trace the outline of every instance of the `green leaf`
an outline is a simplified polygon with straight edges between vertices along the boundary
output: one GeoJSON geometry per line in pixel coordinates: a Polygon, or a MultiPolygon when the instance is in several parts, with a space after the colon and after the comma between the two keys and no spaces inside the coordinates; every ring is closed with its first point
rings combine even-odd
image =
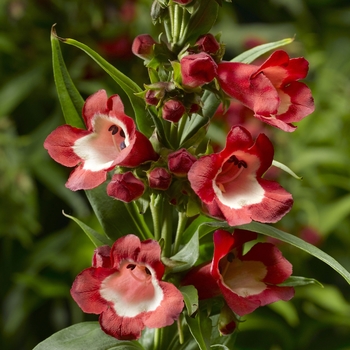
{"type": "Polygon", "coordinates": [[[297,237],[290,234],[277,229],[271,226],[263,224],[256,222],[252,222],[252,223],[240,226],[238,228],[249,230],[269,236],[290,244],[314,256],[327,264],[337,272],[350,284],[350,273],[332,257],[327,254],[318,248],[312,245],[297,237]]]}
{"type": "Polygon", "coordinates": [[[142,239],[153,238],[153,236],[145,223],[142,215],[138,211],[135,203],[125,203],[108,196],[106,190],[107,183],[104,183],[96,188],[85,191],[88,199],[106,235],[113,240],[115,240],[127,234],[133,234],[137,235],[142,239]]]}
{"type": "Polygon", "coordinates": [[[232,59],[231,62],[238,62],[245,63],[249,64],[262,55],[270,51],[285,45],[287,45],[293,42],[295,38],[287,38],[282,40],[265,44],[260,45],[246,51],[232,59]]]}
{"type": "Polygon", "coordinates": [[[184,300],[186,307],[189,316],[193,315],[198,309],[199,304],[198,301],[198,294],[197,290],[194,286],[190,285],[186,286],[183,286],[179,288],[181,293],[183,294],[184,300]]]}
{"type": "Polygon", "coordinates": [[[169,259],[176,261],[174,262],[184,262],[181,264],[177,264],[172,268],[172,272],[178,272],[187,270],[195,264],[198,258],[199,254],[199,245],[198,232],[195,232],[189,242],[176,254],[169,259]]]}
{"type": "Polygon", "coordinates": [[[286,165],[275,160],[273,160],[272,165],[286,172],[295,178],[299,180],[302,180],[303,178],[297,175],[288,167],[286,165]]]}
{"type": "Polygon", "coordinates": [[[36,346],[33,350],[84,350],[88,349],[105,350],[137,350],[144,349],[137,341],[120,341],[106,334],[102,331],[98,322],[85,322],[83,323],[79,323],[64,329],[54,334],[36,346]]]}
{"type": "Polygon", "coordinates": [[[67,38],[60,38],[61,41],[65,43],[76,47],[82,50],[94,60],[106,73],[110,75],[113,80],[122,88],[128,97],[133,108],[135,115],[137,125],[139,130],[149,138],[152,134],[153,130],[152,126],[153,124],[152,120],[150,116],[146,110],[146,105],[144,100],[134,94],[142,92],[142,89],[132,80],[108,62],[103,58],[96,52],[86,45],[80,42],[73,39],[67,38]]]}
{"type": "Polygon", "coordinates": [[[59,41],[53,25],[51,32],[51,41],[52,55],[54,79],[60,103],[66,123],[75,127],[85,129],[84,123],[81,117],[81,114],[84,103],[83,99],[72,81],[65,64],[61,51],[59,41]]]}
{"type": "Polygon", "coordinates": [[[210,347],[210,342],[212,327],[212,323],[209,317],[204,316],[201,312],[198,312],[194,318],[190,317],[191,316],[186,315],[186,321],[189,327],[191,333],[196,341],[198,345],[200,350],[208,350],[210,347]]]}
{"type": "Polygon", "coordinates": [[[323,287],[323,285],[318,281],[316,279],[303,277],[301,276],[292,276],[287,279],[287,280],[280,284],[278,285],[281,286],[290,286],[295,287],[308,285],[312,284],[316,284],[320,286],[321,287],[323,287]]]}
{"type": "Polygon", "coordinates": [[[63,216],[64,215],[69,218],[76,222],[82,229],[96,247],[102,246],[103,245],[107,245],[112,246],[113,242],[112,240],[111,240],[107,237],[99,233],[78,219],[63,212],[63,216]]]}

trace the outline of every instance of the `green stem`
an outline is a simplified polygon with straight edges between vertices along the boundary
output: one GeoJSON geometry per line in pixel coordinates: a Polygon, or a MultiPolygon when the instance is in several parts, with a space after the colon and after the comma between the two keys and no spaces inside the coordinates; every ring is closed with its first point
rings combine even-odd
{"type": "Polygon", "coordinates": [[[172,241],[172,227],[173,215],[172,208],[165,197],[163,197],[163,206],[162,210],[163,216],[162,218],[163,222],[161,233],[161,237],[163,240],[163,244],[164,244],[162,252],[162,256],[165,257],[170,257],[171,253],[172,241]]]}
{"type": "Polygon", "coordinates": [[[183,233],[187,223],[187,218],[188,220],[186,213],[182,212],[179,212],[178,215],[178,224],[176,234],[175,241],[173,249],[173,255],[175,255],[177,253],[179,249],[182,236],[182,232],[183,233]]]}
{"type": "Polygon", "coordinates": [[[173,32],[173,42],[174,46],[176,45],[179,39],[181,26],[180,20],[181,22],[180,15],[180,11],[182,10],[179,5],[175,4],[174,10],[174,14],[173,27],[174,25],[173,32]]]}
{"type": "Polygon", "coordinates": [[[150,238],[154,238],[148,226],[144,220],[144,217],[140,214],[136,204],[137,203],[133,202],[131,203],[125,204],[126,208],[133,220],[138,229],[138,231],[140,235],[143,240],[150,238]]]}

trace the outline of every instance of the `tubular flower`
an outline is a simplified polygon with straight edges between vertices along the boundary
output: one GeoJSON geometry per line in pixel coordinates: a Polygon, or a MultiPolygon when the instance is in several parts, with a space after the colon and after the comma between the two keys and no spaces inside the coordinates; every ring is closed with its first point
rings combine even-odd
{"type": "Polygon", "coordinates": [[[221,88],[230,96],[240,101],[246,106],[254,111],[255,117],[269,124],[288,132],[294,131],[297,128],[291,123],[299,121],[314,111],[314,102],[310,90],[305,84],[297,81],[306,77],[308,70],[308,61],[301,57],[290,59],[287,53],[281,50],[277,50],[260,66],[235,62],[222,62],[218,67],[218,78],[221,88]]]}
{"type": "Polygon", "coordinates": [[[256,238],[256,234],[249,231],[237,230],[232,234],[223,230],[218,230],[214,232],[214,254],[212,262],[203,266],[198,267],[190,272],[185,278],[183,284],[192,284],[197,288],[200,298],[204,299],[216,296],[222,294],[228,306],[237,314],[241,316],[251,313],[257,308],[274,302],[280,300],[288,301],[294,296],[294,287],[277,286],[282,283],[292,274],[292,265],[283,257],[281,252],[272,243],[264,243],[260,242],[256,244],[243,256],[243,246],[245,242],[252,240],[256,238]]]}
{"type": "Polygon", "coordinates": [[[141,336],[141,332],[145,327],[154,328],[160,328],[170,325],[177,319],[183,308],[183,298],[181,293],[173,284],[161,281],[164,271],[164,266],[160,260],[161,249],[157,241],[151,240],[141,242],[136,235],[126,235],[116,241],[112,247],[104,246],[96,249],[93,259],[93,266],[80,273],[76,278],[71,289],[71,295],[83,311],[87,313],[100,314],[99,320],[102,330],[106,333],[118,339],[129,340],[137,339],[141,336]]]}
{"type": "Polygon", "coordinates": [[[134,167],[149,160],[155,160],[158,156],[154,151],[150,142],[144,135],[137,131],[133,119],[124,114],[124,107],[119,96],[115,95],[108,98],[105,90],[101,90],[87,98],[83,108],[83,117],[87,130],[76,128],[69,125],[60,126],[49,135],[44,142],[44,146],[52,158],[59,163],[68,167],[76,167],[70,175],[65,187],[72,190],[89,189],[96,187],[105,181],[107,176],[107,171],[111,170],[116,166],[134,167]]]}
{"type": "Polygon", "coordinates": [[[246,224],[253,220],[266,223],[276,222],[290,210],[293,202],[291,194],[286,191],[276,182],[262,179],[263,175],[272,163],[274,151],[271,142],[264,134],[260,134],[254,143],[250,134],[246,129],[240,126],[234,126],[228,134],[225,147],[221,152],[201,157],[195,162],[188,173],[188,178],[192,188],[202,201],[210,215],[224,219],[232,226],[246,224]]]}

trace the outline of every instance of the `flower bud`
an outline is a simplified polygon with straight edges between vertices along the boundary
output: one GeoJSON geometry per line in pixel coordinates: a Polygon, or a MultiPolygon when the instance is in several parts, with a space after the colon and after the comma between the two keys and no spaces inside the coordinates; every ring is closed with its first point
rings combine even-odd
{"type": "Polygon", "coordinates": [[[196,160],[197,159],[184,148],[183,148],[179,150],[168,155],[168,167],[171,172],[176,175],[181,177],[186,176],[189,170],[193,164],[196,160]]]}
{"type": "Polygon", "coordinates": [[[139,179],[134,176],[132,172],[127,172],[123,174],[115,174],[110,182],[107,186],[107,193],[108,195],[124,202],[128,203],[139,198],[143,193],[145,189],[144,183],[139,179]]]}
{"type": "Polygon", "coordinates": [[[154,48],[153,50],[153,45],[157,43],[154,40],[150,35],[146,34],[141,34],[136,37],[133,42],[132,47],[132,52],[137,56],[143,59],[147,59],[148,60],[152,58],[153,56],[154,48]]]}
{"type": "Polygon", "coordinates": [[[213,35],[209,33],[210,34],[203,35],[197,40],[196,45],[200,51],[206,52],[206,53],[210,54],[214,54],[219,50],[220,46],[219,44],[213,35]]]}
{"type": "Polygon", "coordinates": [[[164,103],[162,111],[162,118],[168,121],[175,122],[175,123],[179,121],[182,116],[185,112],[185,108],[183,104],[180,101],[176,100],[169,100],[164,103]]]}
{"type": "Polygon", "coordinates": [[[157,105],[159,101],[159,98],[157,96],[159,92],[154,90],[149,90],[146,92],[145,99],[146,103],[149,105],[157,105]]]}
{"type": "Polygon", "coordinates": [[[238,321],[237,318],[231,309],[225,304],[221,310],[218,321],[218,328],[221,334],[224,335],[229,335],[233,333],[236,330],[238,321]]]}
{"type": "Polygon", "coordinates": [[[181,72],[183,85],[194,88],[201,86],[212,81],[216,77],[217,71],[217,65],[211,56],[204,52],[200,52],[202,53],[188,55],[182,58],[180,62],[181,66],[181,72]]]}
{"type": "Polygon", "coordinates": [[[172,178],[171,174],[164,168],[158,167],[160,168],[155,168],[150,172],[148,176],[149,184],[150,187],[155,189],[162,190],[166,190],[169,188],[172,178]]]}

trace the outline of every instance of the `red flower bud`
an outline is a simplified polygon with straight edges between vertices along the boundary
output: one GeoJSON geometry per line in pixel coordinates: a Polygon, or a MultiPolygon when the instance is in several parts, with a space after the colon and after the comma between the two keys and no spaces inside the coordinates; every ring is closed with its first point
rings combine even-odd
{"type": "Polygon", "coordinates": [[[155,189],[162,190],[166,190],[169,188],[171,181],[172,177],[171,176],[167,170],[163,168],[155,168],[150,172],[148,176],[149,184],[150,187],[155,189]]]}
{"type": "Polygon", "coordinates": [[[157,43],[154,40],[150,35],[146,34],[141,34],[134,39],[132,46],[132,52],[137,56],[143,59],[151,59],[153,55],[153,45],[157,43]]]}
{"type": "Polygon", "coordinates": [[[168,155],[168,166],[170,171],[174,174],[178,176],[186,176],[189,170],[193,164],[196,160],[197,159],[184,148],[183,148],[179,150],[168,155]]]}
{"type": "Polygon", "coordinates": [[[165,120],[177,123],[185,112],[185,108],[183,104],[180,101],[176,100],[169,100],[164,103],[162,111],[162,116],[165,120]]]}
{"type": "Polygon", "coordinates": [[[214,54],[219,50],[220,46],[219,44],[213,35],[209,33],[200,37],[199,38],[196,43],[196,46],[198,46],[199,50],[205,52],[209,54],[214,54]]]}
{"type": "Polygon", "coordinates": [[[181,66],[182,81],[184,85],[194,88],[203,85],[212,81],[216,77],[217,73],[217,65],[211,56],[204,52],[200,52],[202,53],[188,55],[182,58],[180,62],[181,66]]]}
{"type": "Polygon", "coordinates": [[[145,99],[146,103],[150,105],[157,105],[159,101],[159,99],[157,97],[158,91],[153,90],[149,90],[146,92],[145,99]]]}
{"type": "Polygon", "coordinates": [[[128,203],[138,198],[143,194],[145,187],[142,181],[134,176],[132,172],[127,172],[123,174],[115,174],[110,182],[107,186],[107,193],[108,195],[124,202],[128,203]]]}

